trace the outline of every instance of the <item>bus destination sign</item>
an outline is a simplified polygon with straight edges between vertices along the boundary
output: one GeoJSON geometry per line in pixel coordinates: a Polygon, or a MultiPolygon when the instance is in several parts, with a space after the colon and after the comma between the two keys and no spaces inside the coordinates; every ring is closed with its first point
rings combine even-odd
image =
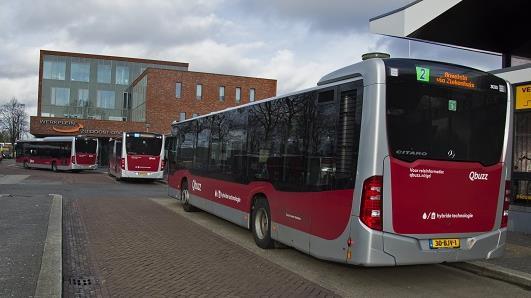
{"type": "Polygon", "coordinates": [[[462,74],[452,72],[448,71],[442,71],[438,73],[435,71],[430,71],[430,68],[426,67],[416,66],[416,75],[417,81],[429,83],[431,78],[430,73],[435,77],[435,82],[439,84],[456,87],[461,87],[471,89],[476,89],[476,84],[470,80],[469,76],[462,74]]]}
{"type": "Polygon", "coordinates": [[[475,83],[470,81],[469,77],[467,75],[448,72],[446,71],[441,75],[437,77],[436,78],[436,82],[442,84],[447,85],[467,88],[471,89],[475,89],[476,88],[476,84],[475,83]]]}

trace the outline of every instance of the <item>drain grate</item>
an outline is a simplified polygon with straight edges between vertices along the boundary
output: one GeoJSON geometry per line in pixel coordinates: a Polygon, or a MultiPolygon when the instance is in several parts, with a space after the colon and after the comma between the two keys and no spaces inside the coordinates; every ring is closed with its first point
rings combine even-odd
{"type": "Polygon", "coordinates": [[[71,285],[80,286],[89,286],[93,284],[93,278],[89,278],[71,278],[70,277],[69,282],[71,285]]]}

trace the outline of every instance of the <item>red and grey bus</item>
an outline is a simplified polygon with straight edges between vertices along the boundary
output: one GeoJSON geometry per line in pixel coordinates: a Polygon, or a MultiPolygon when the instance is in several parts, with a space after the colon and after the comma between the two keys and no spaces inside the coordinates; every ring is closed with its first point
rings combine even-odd
{"type": "Polygon", "coordinates": [[[124,132],[121,138],[112,139],[110,143],[109,156],[109,175],[114,176],[117,180],[125,178],[162,179],[164,166],[164,135],[154,133],[138,132],[124,132]]]}
{"type": "Polygon", "coordinates": [[[54,171],[66,171],[93,170],[97,168],[98,154],[98,139],[82,136],[67,137],[49,137],[18,141],[15,145],[16,159],[16,163],[26,168],[39,168],[50,169],[54,171]]]}
{"type": "Polygon", "coordinates": [[[257,246],[270,249],[276,241],[323,259],[367,266],[383,266],[451,262],[500,257],[503,253],[506,241],[510,186],[510,172],[512,123],[511,90],[507,82],[489,73],[457,65],[422,60],[373,58],[338,70],[323,77],[314,88],[240,106],[172,124],[173,141],[169,153],[169,195],[181,200],[186,211],[202,209],[251,230],[257,246]]]}

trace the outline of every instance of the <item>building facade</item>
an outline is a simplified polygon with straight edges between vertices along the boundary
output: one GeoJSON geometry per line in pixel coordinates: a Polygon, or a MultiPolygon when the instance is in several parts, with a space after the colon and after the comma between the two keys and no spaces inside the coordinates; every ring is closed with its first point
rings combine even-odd
{"type": "Polygon", "coordinates": [[[276,92],[276,81],[274,80],[187,71],[181,71],[165,69],[149,68],[137,78],[128,90],[131,95],[131,120],[136,121],[146,121],[154,130],[168,132],[171,124],[175,120],[179,121],[231,107],[275,96],[276,92]],[[148,113],[144,113],[147,109],[148,113]]]}
{"type": "Polygon", "coordinates": [[[45,117],[57,117],[119,121],[127,120],[127,100],[125,91],[132,81],[142,73],[148,67],[166,68],[187,71],[188,63],[173,62],[131,58],[48,51],[41,51],[39,73],[38,115],[45,117]]]}
{"type": "Polygon", "coordinates": [[[107,149],[105,145],[111,137],[121,136],[123,131],[146,131],[167,134],[173,121],[178,121],[256,100],[272,97],[276,95],[276,80],[196,72],[188,72],[188,63],[74,53],[41,50],[40,57],[38,103],[37,116],[30,117],[30,133],[38,137],[81,134],[100,138],[100,164],[107,164],[107,149]]]}

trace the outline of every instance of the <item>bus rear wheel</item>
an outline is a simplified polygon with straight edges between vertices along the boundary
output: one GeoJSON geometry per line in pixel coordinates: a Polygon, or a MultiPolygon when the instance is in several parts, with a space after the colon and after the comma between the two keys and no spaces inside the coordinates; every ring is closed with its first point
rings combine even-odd
{"type": "Polygon", "coordinates": [[[57,172],[58,171],[57,167],[56,162],[52,162],[51,168],[53,172],[57,172]]]}
{"type": "Polygon", "coordinates": [[[183,210],[187,212],[194,212],[198,210],[197,208],[190,204],[189,199],[190,199],[190,195],[188,189],[188,184],[186,180],[184,180],[181,185],[181,200],[182,202],[183,210]]]}
{"type": "Polygon", "coordinates": [[[274,247],[274,241],[271,237],[271,218],[269,206],[267,200],[264,198],[258,198],[255,203],[252,210],[252,215],[251,228],[255,242],[260,248],[267,249],[274,247]]]}
{"type": "Polygon", "coordinates": [[[29,167],[27,161],[24,161],[23,164],[23,168],[28,169],[29,167]]]}

